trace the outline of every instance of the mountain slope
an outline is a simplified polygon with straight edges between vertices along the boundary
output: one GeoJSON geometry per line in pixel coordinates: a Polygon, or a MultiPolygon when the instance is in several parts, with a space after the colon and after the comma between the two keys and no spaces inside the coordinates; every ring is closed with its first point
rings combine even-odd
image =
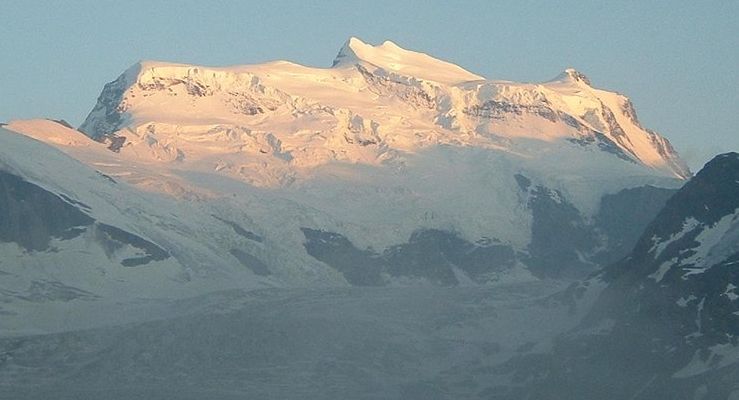
{"type": "Polygon", "coordinates": [[[543,355],[518,357],[508,364],[532,382],[527,386],[511,390],[505,398],[520,398],[523,393],[536,398],[609,399],[631,398],[636,399],[668,398],[673,399],[733,399],[739,396],[739,387],[736,383],[739,376],[739,296],[736,292],[739,283],[739,154],[727,153],[716,157],[668,201],[663,209],[648,226],[630,255],[594,278],[572,288],[572,296],[606,286],[598,300],[579,327],[560,337],[553,352],[543,355]]]}
{"type": "MultiPolygon", "coordinates": [[[[342,285],[343,279],[308,256],[295,255],[282,246],[275,231],[259,231],[257,226],[271,227],[266,223],[249,219],[243,212],[243,204],[229,205],[228,200],[210,202],[206,208],[195,202],[182,202],[167,196],[141,191],[113,177],[101,173],[57,150],[23,135],[0,128],[0,263],[0,309],[3,319],[0,335],[55,331],[113,322],[110,308],[127,307],[144,299],[154,302],[189,297],[215,290],[231,288],[252,289],[262,287],[296,285],[342,285]]],[[[43,130],[46,138],[74,135],[74,131],[64,127],[43,130]]],[[[244,193],[244,202],[255,201],[244,193]]],[[[46,125],[41,121],[30,125],[46,125]]]]}

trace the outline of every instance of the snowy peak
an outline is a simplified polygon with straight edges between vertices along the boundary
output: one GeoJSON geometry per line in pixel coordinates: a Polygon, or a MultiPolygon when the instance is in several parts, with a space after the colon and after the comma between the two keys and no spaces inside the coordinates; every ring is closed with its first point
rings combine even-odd
{"type": "Polygon", "coordinates": [[[591,82],[589,78],[584,74],[580,72],[573,68],[566,68],[565,70],[552,80],[552,82],[559,82],[578,83],[586,85],[591,87],[591,82]]]}
{"type": "Polygon", "coordinates": [[[352,64],[361,60],[360,56],[357,54],[357,50],[366,47],[373,47],[366,44],[360,40],[354,37],[350,37],[344,44],[339,51],[332,64],[332,67],[339,66],[347,64],[352,64]]]}
{"type": "Polygon", "coordinates": [[[239,171],[238,175],[259,175],[245,179],[258,183],[291,182],[294,175],[337,161],[378,166],[406,162],[409,155],[446,145],[522,155],[535,159],[556,148],[582,156],[584,163],[593,163],[602,156],[617,159],[618,170],[638,168],[630,173],[686,178],[690,173],[665,138],[640,126],[632,104],[623,95],[591,87],[587,76],[570,68],[553,81],[535,84],[487,80],[450,63],[422,53],[407,50],[390,41],[375,46],[351,37],[339,52],[331,68],[312,68],[284,61],[228,67],[210,67],[151,61],[138,62],[106,86],[80,129],[93,139],[109,144],[110,150],[157,161],[210,160],[227,155],[240,162],[215,160],[215,169],[239,171]],[[242,161],[266,158],[257,169],[243,168],[242,161]]]}
{"type": "Polygon", "coordinates": [[[484,79],[480,76],[472,73],[454,64],[435,58],[423,53],[407,50],[390,41],[385,41],[381,45],[373,46],[352,36],[340,50],[333,63],[333,67],[353,66],[358,63],[366,63],[383,69],[389,72],[393,72],[406,76],[442,83],[451,84],[484,79]]]}

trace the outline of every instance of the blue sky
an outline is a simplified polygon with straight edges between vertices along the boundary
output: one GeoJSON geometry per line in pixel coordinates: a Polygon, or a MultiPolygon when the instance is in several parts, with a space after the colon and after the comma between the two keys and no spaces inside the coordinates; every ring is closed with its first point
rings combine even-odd
{"type": "Polygon", "coordinates": [[[492,79],[535,81],[548,80],[570,65],[589,76],[595,86],[618,91],[632,98],[643,124],[669,138],[694,170],[716,153],[739,149],[739,1],[570,1],[318,1],[29,1],[2,1],[0,29],[0,121],[18,118],[44,117],[65,119],[78,126],[94,104],[102,86],[139,59],[153,59],[215,66],[257,63],[281,58],[312,66],[329,66],[340,46],[352,35],[374,44],[390,39],[405,48],[422,51],[492,79]]]}

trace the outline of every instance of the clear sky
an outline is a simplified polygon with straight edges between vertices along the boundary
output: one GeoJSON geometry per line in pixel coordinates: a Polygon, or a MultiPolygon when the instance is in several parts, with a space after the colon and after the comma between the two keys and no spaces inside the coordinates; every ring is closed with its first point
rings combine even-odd
{"type": "Polygon", "coordinates": [[[739,1],[405,1],[203,1],[102,1],[6,1],[0,1],[0,121],[19,118],[45,117],[66,120],[78,126],[92,107],[104,84],[112,80],[137,60],[150,59],[216,66],[257,63],[281,58],[312,66],[329,66],[342,44],[352,35],[375,45],[389,39],[403,47],[446,59],[487,78],[520,81],[540,81],[552,78],[569,65],[587,74],[595,86],[618,91],[632,98],[643,124],[668,137],[694,170],[715,153],[739,150],[739,1]]]}

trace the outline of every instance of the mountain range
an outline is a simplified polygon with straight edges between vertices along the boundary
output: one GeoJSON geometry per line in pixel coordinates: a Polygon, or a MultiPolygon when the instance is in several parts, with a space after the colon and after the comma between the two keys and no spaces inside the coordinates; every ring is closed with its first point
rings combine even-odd
{"type": "Polygon", "coordinates": [[[570,67],[548,82],[528,83],[489,80],[450,63],[385,42],[377,47],[350,37],[328,68],[307,67],[285,61],[219,68],[150,61],[138,62],[104,87],[89,115],[77,130],[62,120],[14,120],[0,127],[0,391],[39,399],[51,393],[70,398],[113,388],[114,398],[188,396],[186,376],[219,375],[196,382],[214,389],[199,395],[226,399],[249,393],[282,399],[312,392],[312,397],[493,398],[736,398],[738,281],[732,266],[739,261],[739,159],[734,152],[716,157],[694,176],[664,136],[641,126],[631,101],[624,95],[595,87],[588,77],[570,67]],[[227,336],[230,331],[254,336],[277,354],[286,346],[298,354],[276,365],[258,344],[227,336]],[[265,377],[231,375],[252,365],[236,359],[221,364],[203,353],[229,358],[227,348],[234,348],[265,377]],[[279,366],[314,376],[278,389],[279,366]],[[342,326],[327,343],[321,320],[342,326]],[[96,384],[119,368],[125,383],[96,384]],[[155,378],[182,383],[168,393],[155,378]],[[47,363],[70,352],[75,354],[53,368],[47,363]],[[269,318],[272,306],[286,316],[278,322],[269,318]],[[45,373],[43,391],[30,390],[45,373]],[[223,378],[232,392],[211,385],[223,378]],[[307,327],[302,342],[290,333],[307,327]],[[147,360],[119,364],[147,353],[147,360]],[[137,389],[130,385],[140,378],[148,382],[137,389]],[[147,340],[123,341],[124,334],[147,340]],[[550,329],[531,324],[548,320],[550,329]]]}

